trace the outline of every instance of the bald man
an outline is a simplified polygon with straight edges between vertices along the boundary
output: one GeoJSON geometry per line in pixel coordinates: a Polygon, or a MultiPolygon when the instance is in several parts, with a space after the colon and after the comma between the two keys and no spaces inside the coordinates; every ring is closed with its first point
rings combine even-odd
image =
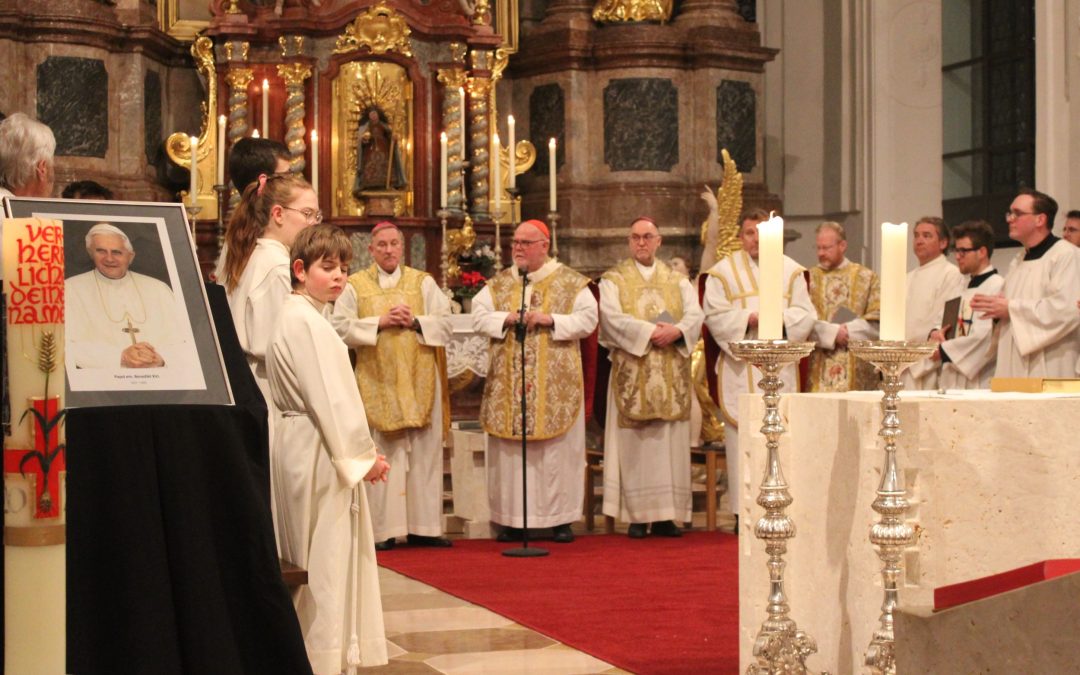
{"type": "Polygon", "coordinates": [[[567,544],[575,539],[570,525],[582,517],[583,489],[582,477],[585,465],[584,384],[579,342],[590,335],[597,326],[597,304],[588,288],[588,278],[549,257],[550,233],[545,223],[533,219],[517,226],[512,243],[513,266],[494,276],[473,300],[474,330],[490,338],[490,365],[481,407],[481,421],[488,436],[488,488],[492,521],[503,528],[498,540],[511,541],[521,538],[525,517],[522,507],[521,446],[521,346],[514,336],[520,333],[525,343],[526,405],[528,452],[527,484],[528,524],[540,528],[553,527],[553,541],[567,544]],[[521,315],[523,272],[528,276],[524,288],[526,311],[521,315]]]}
{"type": "Polygon", "coordinates": [[[696,292],[686,276],[656,258],[662,239],[656,222],[643,216],[631,224],[628,241],[631,256],[603,274],[600,284],[600,343],[610,350],[611,369],[606,409],[604,454],[604,514],[629,522],[628,534],[632,539],[653,536],[679,537],[682,531],[676,521],[691,520],[690,446],[691,442],[690,412],[694,392],[691,377],[691,354],[699,336],[703,318],[696,292]]]}

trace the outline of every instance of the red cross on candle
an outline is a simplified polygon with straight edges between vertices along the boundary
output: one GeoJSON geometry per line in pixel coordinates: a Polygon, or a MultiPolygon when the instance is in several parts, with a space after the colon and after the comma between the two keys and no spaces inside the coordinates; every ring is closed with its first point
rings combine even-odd
{"type": "MultiPolygon", "coordinates": [[[[66,470],[64,450],[58,447],[59,423],[50,428],[46,439],[43,427],[37,416],[31,413],[34,430],[34,450],[8,448],[4,449],[4,472],[8,474],[32,475],[35,483],[35,498],[34,519],[56,518],[60,515],[59,473],[66,470]],[[23,463],[28,455],[32,457],[23,463]],[[50,455],[55,452],[55,456],[50,459],[50,455]]],[[[48,400],[34,399],[32,403],[33,407],[47,422],[56,418],[59,399],[57,395],[48,400]]]]}

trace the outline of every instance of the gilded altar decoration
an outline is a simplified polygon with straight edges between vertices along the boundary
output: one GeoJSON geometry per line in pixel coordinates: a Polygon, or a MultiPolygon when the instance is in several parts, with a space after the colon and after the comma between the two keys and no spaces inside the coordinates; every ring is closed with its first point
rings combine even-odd
{"type": "Polygon", "coordinates": [[[281,48],[282,58],[288,58],[302,56],[304,51],[304,41],[305,39],[303,35],[297,35],[287,36],[283,35],[278,37],[278,43],[281,48]]]}
{"type": "Polygon", "coordinates": [[[397,64],[379,61],[359,61],[346,64],[333,82],[333,134],[332,138],[334,199],[333,215],[401,216],[411,214],[413,205],[413,138],[413,86],[405,69],[397,64]]]}
{"type": "Polygon", "coordinates": [[[476,241],[476,235],[471,217],[466,214],[462,228],[448,231],[446,235],[445,245],[448,264],[446,275],[447,283],[456,282],[461,276],[462,272],[459,262],[460,258],[472,251],[476,241]]]}
{"type": "MultiPolygon", "coordinates": [[[[465,102],[463,94],[468,78],[463,68],[439,69],[437,78],[444,86],[442,101],[442,125],[447,134],[448,142],[448,186],[447,205],[450,210],[464,211],[464,175],[465,149],[464,145],[465,125],[465,102]]],[[[455,61],[464,60],[464,46],[453,42],[451,49],[455,61]]]]}
{"type": "Polygon", "coordinates": [[[491,24],[491,9],[489,0],[459,0],[460,6],[473,25],[482,26],[487,26],[491,24]]]}
{"type": "Polygon", "coordinates": [[[478,77],[470,77],[468,83],[469,101],[470,161],[472,182],[470,193],[472,200],[472,212],[479,214],[488,214],[490,161],[489,142],[490,138],[489,97],[492,88],[490,79],[478,77]]]}
{"type": "Polygon", "coordinates": [[[245,63],[248,59],[250,48],[250,43],[246,41],[236,42],[228,41],[223,45],[226,61],[230,62],[237,60],[245,63]],[[239,47],[239,52],[237,55],[237,44],[239,47]]]}
{"type": "MultiPolygon", "coordinates": [[[[212,39],[200,36],[193,44],[191,50],[200,78],[204,84],[207,95],[206,101],[201,104],[197,156],[197,183],[198,205],[204,214],[216,214],[218,202],[212,186],[223,178],[216,175],[217,136],[216,132],[217,90],[217,80],[212,39]]],[[[168,137],[165,146],[168,157],[175,165],[191,170],[191,146],[189,134],[182,132],[175,132],[168,137]]]]}
{"type": "Polygon", "coordinates": [[[714,195],[709,192],[702,195],[709,205],[710,215],[701,227],[701,242],[704,247],[700,269],[705,272],[716,262],[743,248],[739,239],[740,219],[743,203],[742,197],[743,177],[727,150],[722,148],[724,179],[714,195]]]}
{"type": "Polygon", "coordinates": [[[724,427],[721,410],[713,399],[709,389],[706,370],[708,366],[705,354],[704,339],[699,339],[691,356],[691,366],[692,380],[695,394],[702,412],[700,439],[702,443],[723,442],[725,437],[724,427]]]}
{"type": "Polygon", "coordinates": [[[622,22],[657,21],[663,23],[669,21],[671,17],[673,6],[672,0],[599,0],[593,10],[592,16],[595,21],[611,23],[622,22]]]}
{"type": "Polygon", "coordinates": [[[278,64],[277,69],[278,74],[286,84],[286,109],[285,116],[286,128],[285,141],[290,153],[290,171],[300,173],[304,172],[306,146],[305,137],[306,131],[304,123],[305,115],[305,104],[304,81],[311,76],[312,72],[311,68],[305,64],[297,62],[289,64],[278,64]]]}
{"type": "Polygon", "coordinates": [[[346,27],[345,35],[339,36],[333,53],[344,53],[366,48],[373,54],[380,55],[390,52],[397,52],[405,56],[412,56],[409,38],[411,31],[405,20],[386,4],[385,0],[380,2],[361,14],[350,24],[346,27]]]}

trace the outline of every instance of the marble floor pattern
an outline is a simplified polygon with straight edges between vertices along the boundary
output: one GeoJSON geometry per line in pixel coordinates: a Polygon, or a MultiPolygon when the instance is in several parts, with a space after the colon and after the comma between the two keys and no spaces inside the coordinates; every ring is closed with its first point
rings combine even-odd
{"type": "MultiPolygon", "coordinates": [[[[380,566],[379,570],[386,635],[389,643],[390,662],[385,666],[362,670],[366,673],[472,675],[478,673],[555,675],[620,674],[628,672],[525,627],[495,613],[380,566]]],[[[725,531],[733,530],[733,519],[722,510],[719,525],[725,531]]],[[[694,513],[693,529],[704,529],[703,514],[694,513]]],[[[574,526],[575,533],[583,534],[580,523],[574,526]]],[[[619,523],[617,530],[625,534],[625,524],[619,523]]]]}

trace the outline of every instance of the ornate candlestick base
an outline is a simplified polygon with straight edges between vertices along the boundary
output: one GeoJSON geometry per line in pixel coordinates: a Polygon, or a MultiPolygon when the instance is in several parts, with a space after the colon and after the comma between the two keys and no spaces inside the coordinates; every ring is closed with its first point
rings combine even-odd
{"type": "Polygon", "coordinates": [[[756,502],[767,512],[755,524],[755,536],[765,543],[769,559],[767,563],[770,579],[770,590],[767,607],[767,615],[760,628],[752,651],[756,661],[747,668],[748,675],[761,675],[779,673],[807,673],[805,659],[818,650],[814,639],[797,628],[795,621],[789,617],[789,606],[784,589],[784,559],[788,539],[795,536],[795,524],[784,511],[793,501],[782,473],[778,449],[780,437],[785,431],[778,408],[782,383],[779,374],[782,367],[800,360],[813,350],[814,342],[790,342],[786,340],[743,340],[729,343],[732,353],[737,357],[752,364],[762,372],[762,379],[758,384],[763,393],[765,409],[761,431],[767,440],[767,457],[766,470],[756,502]]]}
{"type": "Polygon", "coordinates": [[[894,341],[851,341],[849,348],[857,357],[875,366],[883,375],[882,389],[884,393],[882,405],[883,421],[879,434],[885,441],[885,461],[875,499],[871,508],[880,515],[879,521],[871,526],[869,539],[877,548],[878,555],[883,564],[882,575],[884,598],[879,622],[865,655],[865,663],[873,673],[895,674],[893,614],[898,598],[897,582],[901,571],[901,561],[904,550],[915,543],[914,529],[904,518],[909,508],[905,485],[896,460],[896,443],[902,432],[898,412],[899,392],[902,388],[900,375],[908,366],[933,352],[937,344],[928,342],[894,341]]]}
{"type": "Polygon", "coordinates": [[[196,205],[185,202],[184,204],[184,208],[188,217],[192,236],[194,238],[196,231],[196,226],[197,216],[202,210],[201,206],[196,205]]]}
{"type": "Polygon", "coordinates": [[[440,264],[441,278],[441,282],[440,286],[443,293],[447,298],[452,300],[453,294],[448,285],[448,271],[449,267],[447,233],[447,221],[451,212],[446,208],[442,208],[435,213],[440,218],[441,226],[441,260],[440,264]]]}

